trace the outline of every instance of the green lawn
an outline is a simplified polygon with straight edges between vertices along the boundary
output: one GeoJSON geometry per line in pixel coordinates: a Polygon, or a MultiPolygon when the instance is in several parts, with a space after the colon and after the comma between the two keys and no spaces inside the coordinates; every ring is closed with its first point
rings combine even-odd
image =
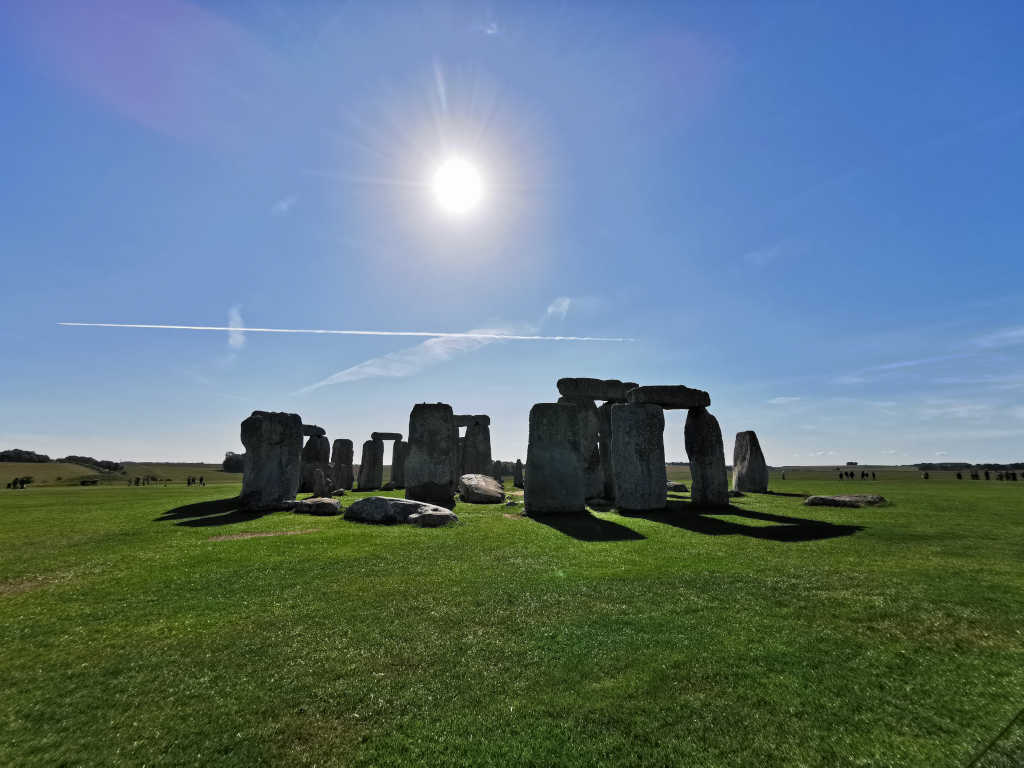
{"type": "MultiPolygon", "coordinates": [[[[247,520],[231,510],[239,486],[40,488],[0,492],[0,765],[412,765],[963,766],[1024,707],[1024,484],[892,472],[877,482],[834,480],[834,473],[788,472],[786,482],[773,478],[774,495],[746,495],[723,514],[697,515],[679,500],[669,512],[640,518],[602,512],[583,519],[529,520],[516,508],[459,505],[460,524],[446,528],[379,527],[280,512],[247,520]],[[882,492],[892,505],[871,509],[805,508],[796,493],[882,492]],[[301,535],[213,540],[233,533],[311,531],[301,535]]],[[[1012,728],[984,765],[1020,765],[1022,728],[1012,728]]]]}

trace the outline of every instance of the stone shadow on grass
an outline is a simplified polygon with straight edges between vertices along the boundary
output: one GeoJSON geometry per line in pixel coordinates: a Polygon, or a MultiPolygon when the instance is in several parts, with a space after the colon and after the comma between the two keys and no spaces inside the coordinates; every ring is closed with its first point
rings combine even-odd
{"type": "Polygon", "coordinates": [[[665,510],[649,512],[619,512],[624,517],[637,517],[708,535],[742,535],[757,539],[785,542],[806,542],[846,536],[862,531],[864,526],[836,524],[818,520],[751,511],[731,505],[725,508],[703,508],[690,503],[670,501],[665,510]],[[713,515],[729,515],[759,521],[777,523],[769,526],[745,525],[729,520],[721,519],[713,515]]]}
{"type": "Polygon", "coordinates": [[[155,519],[155,523],[173,520],[179,520],[176,525],[188,527],[207,527],[227,525],[258,519],[274,510],[256,511],[241,510],[239,497],[234,498],[215,500],[184,505],[170,510],[155,519]]]}
{"type": "Polygon", "coordinates": [[[611,521],[605,520],[585,512],[572,514],[557,514],[528,516],[531,520],[548,526],[566,535],[581,541],[593,542],[598,541],[620,541],[641,540],[647,538],[627,527],[611,521]]]}

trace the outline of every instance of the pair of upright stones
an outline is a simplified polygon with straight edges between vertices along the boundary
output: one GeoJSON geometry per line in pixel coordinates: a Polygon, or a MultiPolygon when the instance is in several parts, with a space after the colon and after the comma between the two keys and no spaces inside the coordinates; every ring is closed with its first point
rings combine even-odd
{"type": "Polygon", "coordinates": [[[491,456],[490,419],[488,415],[453,415],[456,430],[466,428],[465,437],[457,437],[457,466],[459,474],[488,474],[492,471],[493,465],[491,456]]]}
{"type": "Polygon", "coordinates": [[[349,439],[337,439],[331,444],[326,436],[326,431],[320,426],[303,424],[301,433],[308,439],[301,453],[301,475],[299,491],[313,493],[317,495],[327,495],[335,489],[352,490],[354,476],[353,463],[353,442],[349,439]]]}
{"type": "Polygon", "coordinates": [[[357,485],[359,490],[377,490],[383,486],[383,473],[384,441],[389,440],[393,441],[390,488],[405,488],[405,466],[408,449],[408,443],[402,441],[402,433],[392,432],[372,432],[369,440],[364,441],[357,485]]]}
{"type": "Polygon", "coordinates": [[[621,510],[640,511],[662,509],[666,504],[666,477],[663,434],[665,409],[687,409],[685,440],[693,477],[691,499],[699,506],[728,506],[728,483],[721,432],[716,418],[707,411],[711,399],[707,392],[682,386],[641,387],[616,380],[562,379],[557,384],[562,397],[555,404],[538,404],[531,408],[525,503],[527,513],[579,512],[585,509],[587,499],[604,494],[621,510]],[[594,400],[606,400],[600,408],[595,408],[594,400]],[[600,488],[594,476],[602,478],[600,488]],[[592,414],[596,412],[596,431],[592,414]]]}

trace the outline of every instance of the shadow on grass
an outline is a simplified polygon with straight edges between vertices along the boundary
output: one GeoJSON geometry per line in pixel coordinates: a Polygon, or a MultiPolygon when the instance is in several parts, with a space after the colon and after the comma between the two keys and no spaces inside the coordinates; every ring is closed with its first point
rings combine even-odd
{"type": "Polygon", "coordinates": [[[179,520],[176,525],[188,527],[210,527],[226,525],[254,520],[268,514],[273,510],[261,511],[245,511],[240,508],[240,501],[238,497],[216,500],[185,505],[172,509],[155,519],[155,523],[173,520],[179,520]]]}
{"type": "Polygon", "coordinates": [[[757,539],[785,542],[806,542],[848,536],[863,530],[863,526],[833,524],[823,521],[746,510],[732,505],[726,508],[702,508],[689,503],[670,500],[665,510],[645,512],[620,512],[621,516],[641,518],[708,535],[742,535],[757,539]],[[714,515],[728,515],[755,521],[775,523],[775,525],[746,525],[730,520],[720,519],[714,515]]]}
{"type": "Polygon", "coordinates": [[[573,514],[557,514],[530,516],[529,519],[550,527],[564,534],[581,541],[618,541],[643,540],[644,536],[629,528],[614,522],[598,518],[588,513],[577,513],[573,514]]]}

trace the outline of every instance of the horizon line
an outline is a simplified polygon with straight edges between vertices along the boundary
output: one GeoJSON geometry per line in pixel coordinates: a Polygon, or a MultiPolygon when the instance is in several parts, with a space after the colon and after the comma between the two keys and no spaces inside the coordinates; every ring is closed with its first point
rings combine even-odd
{"type": "Polygon", "coordinates": [[[594,342],[634,342],[635,338],[621,337],[555,336],[501,334],[493,333],[403,331],[311,329],[254,328],[244,327],[154,324],[104,323],[78,322],[58,322],[56,325],[70,327],[93,327],[214,331],[268,333],[283,333],[337,335],[368,336],[434,337],[441,338],[473,338],[519,340],[581,341],[594,342]]]}

